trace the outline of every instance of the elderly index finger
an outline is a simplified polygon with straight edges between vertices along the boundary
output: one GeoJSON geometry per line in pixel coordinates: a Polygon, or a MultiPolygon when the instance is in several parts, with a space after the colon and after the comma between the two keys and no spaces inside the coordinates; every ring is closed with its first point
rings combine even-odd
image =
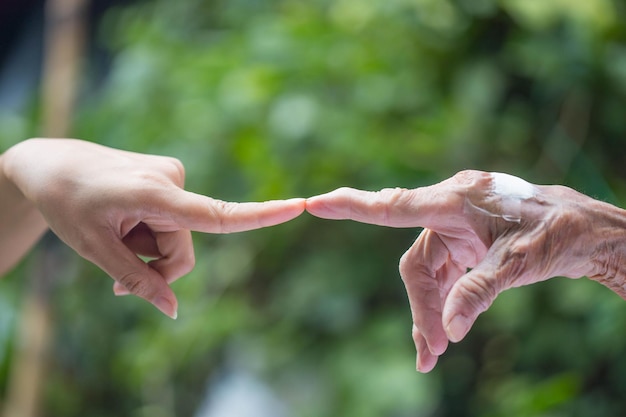
{"type": "Polygon", "coordinates": [[[426,187],[413,189],[395,188],[388,188],[374,192],[344,187],[327,193],[309,198],[306,202],[306,210],[313,215],[321,218],[337,220],[353,220],[365,223],[393,227],[429,227],[431,220],[442,207],[437,201],[431,187],[426,187]]]}

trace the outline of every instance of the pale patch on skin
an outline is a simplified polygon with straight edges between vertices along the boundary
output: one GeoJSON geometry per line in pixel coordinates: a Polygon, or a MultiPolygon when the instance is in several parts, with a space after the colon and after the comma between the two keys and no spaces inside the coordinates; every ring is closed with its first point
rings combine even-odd
{"type": "Polygon", "coordinates": [[[528,199],[534,197],[536,194],[536,188],[530,183],[522,179],[509,174],[494,172],[490,173],[493,180],[493,192],[498,195],[502,196],[503,198],[524,199],[528,199]]]}
{"type": "Polygon", "coordinates": [[[508,222],[521,223],[521,209],[522,201],[530,199],[536,196],[539,192],[537,188],[532,184],[518,177],[504,173],[492,172],[490,175],[492,179],[491,196],[496,197],[499,201],[498,208],[488,208],[484,206],[480,207],[468,199],[466,202],[466,213],[472,210],[477,211],[484,215],[496,218],[500,218],[508,222]]]}
{"type": "Polygon", "coordinates": [[[501,207],[502,213],[498,216],[505,220],[505,221],[519,223],[521,222],[521,205],[523,200],[527,200],[536,196],[538,190],[532,184],[518,177],[504,173],[492,172],[493,190],[493,194],[501,198],[501,207]]]}

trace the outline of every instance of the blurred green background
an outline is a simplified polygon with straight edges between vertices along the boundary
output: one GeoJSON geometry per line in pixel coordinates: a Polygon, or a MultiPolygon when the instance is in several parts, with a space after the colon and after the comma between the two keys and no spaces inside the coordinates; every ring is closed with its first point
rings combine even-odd
{"type": "MultiPolygon", "coordinates": [[[[82,91],[71,135],[114,147],[178,157],[187,167],[187,189],[225,200],[246,201],[308,196],[345,186],[374,190],[384,187],[415,187],[435,183],[467,168],[513,173],[536,183],[560,183],[623,207],[626,200],[626,5],[620,0],[567,1],[563,0],[155,0],[116,5],[95,21],[92,46],[106,53],[88,56],[81,79],[82,91]]],[[[100,270],[68,252],[70,264],[51,291],[55,338],[44,388],[43,416],[248,417],[236,405],[256,404],[256,416],[330,417],[626,416],[626,303],[606,288],[587,280],[555,280],[503,293],[462,343],[451,345],[432,374],[416,374],[408,304],[397,268],[398,260],[420,231],[321,220],[306,215],[274,228],[232,235],[194,235],[197,263],[193,272],[172,285],[180,301],[178,321],[169,320],[141,299],[113,297],[110,280],[100,270]]],[[[7,392],[26,282],[33,265],[30,257],[0,283],[0,392],[7,392]]],[[[38,133],[38,96],[35,90],[22,107],[0,113],[0,144],[3,148],[38,133]]]]}

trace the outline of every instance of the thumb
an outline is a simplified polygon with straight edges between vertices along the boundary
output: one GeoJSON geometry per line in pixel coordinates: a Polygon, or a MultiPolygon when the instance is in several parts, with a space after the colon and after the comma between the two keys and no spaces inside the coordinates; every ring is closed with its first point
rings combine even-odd
{"type": "Polygon", "coordinates": [[[102,250],[90,251],[96,255],[85,257],[105,271],[122,287],[130,293],[145,299],[166,315],[174,319],[177,317],[177,309],[178,305],[176,297],[163,276],[149,265],[140,259],[117,238],[113,237],[98,245],[102,250]]]}
{"type": "Polygon", "coordinates": [[[450,341],[457,342],[463,339],[469,331],[480,314],[489,308],[499,293],[503,290],[501,283],[497,276],[498,266],[491,257],[487,256],[473,269],[458,279],[451,289],[445,301],[442,316],[443,326],[450,341]]]}
{"type": "Polygon", "coordinates": [[[155,270],[138,258],[136,265],[129,265],[128,271],[117,277],[113,276],[119,284],[129,292],[144,299],[152,304],[163,313],[173,319],[177,319],[177,313],[178,303],[175,295],[163,277],[155,270]]]}

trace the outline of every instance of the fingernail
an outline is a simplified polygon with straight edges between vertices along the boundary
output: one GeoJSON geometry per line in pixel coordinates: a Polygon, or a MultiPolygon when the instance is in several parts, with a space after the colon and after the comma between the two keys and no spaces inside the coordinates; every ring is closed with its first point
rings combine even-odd
{"type": "Polygon", "coordinates": [[[420,363],[419,353],[417,354],[416,363],[416,371],[418,372],[422,372],[420,368],[421,364],[420,363]]]}
{"type": "Polygon", "coordinates": [[[127,289],[123,288],[115,287],[114,290],[114,294],[117,296],[124,296],[132,294],[127,289]]]}
{"type": "Polygon", "coordinates": [[[430,353],[434,356],[441,356],[447,349],[447,340],[444,340],[440,345],[432,347],[429,344],[428,346],[430,353]]]}
{"type": "Polygon", "coordinates": [[[466,317],[462,315],[457,315],[450,321],[446,328],[446,332],[450,341],[455,342],[459,341],[466,335],[469,330],[471,324],[470,320],[466,317]]]}
{"type": "Polygon", "coordinates": [[[175,320],[177,317],[177,312],[172,303],[165,297],[159,296],[153,301],[153,305],[159,309],[163,313],[175,320]]]}

